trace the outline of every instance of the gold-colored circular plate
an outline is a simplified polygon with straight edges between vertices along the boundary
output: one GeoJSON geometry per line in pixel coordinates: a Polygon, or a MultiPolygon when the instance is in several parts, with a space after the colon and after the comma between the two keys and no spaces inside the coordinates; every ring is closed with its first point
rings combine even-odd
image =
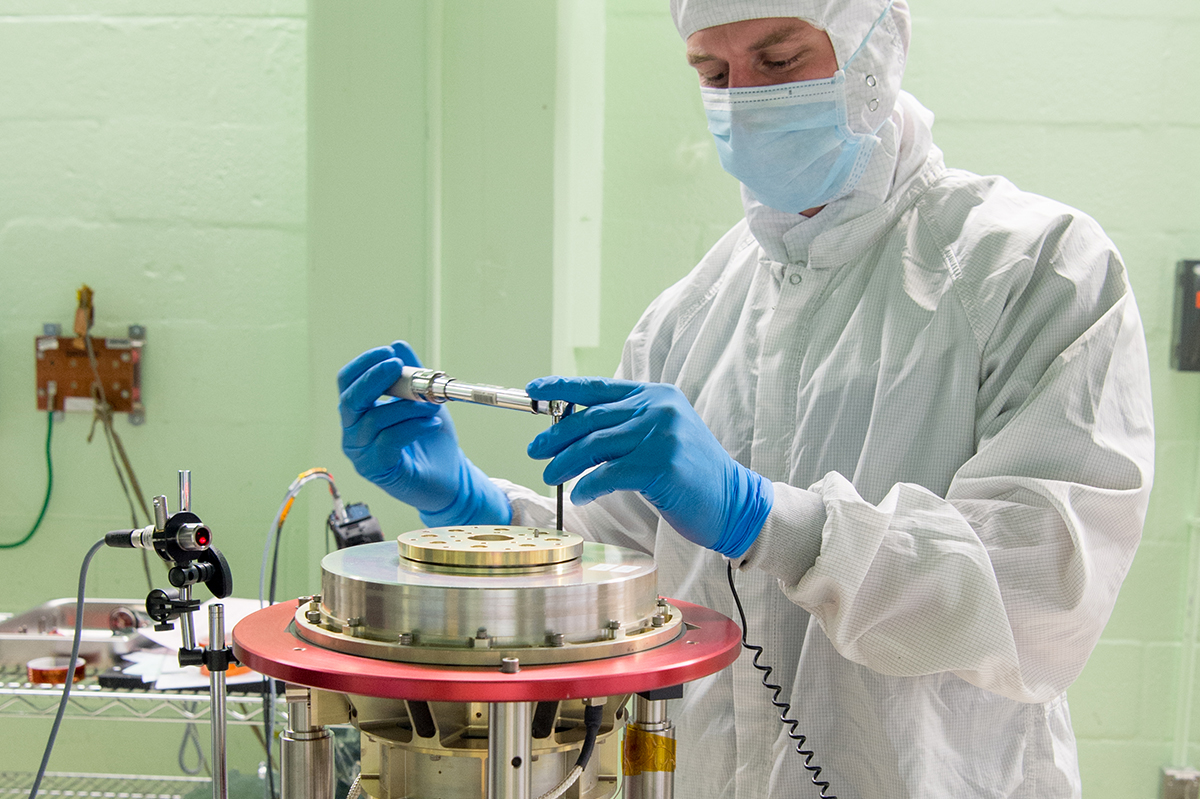
{"type": "Polygon", "coordinates": [[[432,565],[468,568],[503,568],[541,566],[563,563],[579,558],[583,551],[583,539],[576,533],[527,527],[474,525],[423,529],[407,532],[397,537],[401,557],[414,562],[432,565]]]}

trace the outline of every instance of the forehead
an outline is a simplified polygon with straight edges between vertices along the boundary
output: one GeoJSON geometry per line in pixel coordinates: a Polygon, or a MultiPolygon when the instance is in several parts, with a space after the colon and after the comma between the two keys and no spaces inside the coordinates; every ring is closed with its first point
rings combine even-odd
{"type": "Polygon", "coordinates": [[[819,30],[797,17],[769,17],[728,23],[699,30],[689,36],[686,43],[688,59],[693,64],[718,58],[723,59],[739,53],[753,52],[791,41],[801,41],[819,30]]]}

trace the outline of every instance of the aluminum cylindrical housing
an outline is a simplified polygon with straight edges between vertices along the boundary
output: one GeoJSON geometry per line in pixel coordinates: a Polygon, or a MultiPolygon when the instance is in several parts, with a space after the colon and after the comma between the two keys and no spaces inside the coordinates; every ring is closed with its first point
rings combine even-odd
{"type": "Polygon", "coordinates": [[[624,778],[624,799],[673,799],[673,788],[676,763],[674,726],[667,717],[667,700],[649,700],[635,695],[632,719],[627,726],[622,759],[624,778]]]}

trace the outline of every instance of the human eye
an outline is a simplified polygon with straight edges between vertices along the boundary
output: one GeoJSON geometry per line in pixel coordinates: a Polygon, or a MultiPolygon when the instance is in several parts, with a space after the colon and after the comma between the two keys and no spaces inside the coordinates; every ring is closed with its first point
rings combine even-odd
{"type": "Polygon", "coordinates": [[[764,67],[768,69],[777,71],[790,69],[799,63],[804,55],[802,50],[789,58],[779,60],[775,60],[764,56],[761,62],[764,67]]]}

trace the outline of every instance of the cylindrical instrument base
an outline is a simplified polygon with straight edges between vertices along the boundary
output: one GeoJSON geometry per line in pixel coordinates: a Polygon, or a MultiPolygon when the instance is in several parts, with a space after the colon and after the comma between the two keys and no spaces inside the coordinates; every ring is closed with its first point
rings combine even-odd
{"type": "Polygon", "coordinates": [[[288,704],[289,728],[280,736],[281,799],[334,799],[335,781],[332,734],[325,727],[311,723],[310,691],[304,687],[289,686],[287,694],[288,704]]]}
{"type": "Polygon", "coordinates": [[[673,725],[667,716],[667,700],[648,700],[639,695],[634,697],[633,716],[626,729],[623,757],[624,799],[672,799],[676,760],[675,753],[675,733],[673,725]]]}

